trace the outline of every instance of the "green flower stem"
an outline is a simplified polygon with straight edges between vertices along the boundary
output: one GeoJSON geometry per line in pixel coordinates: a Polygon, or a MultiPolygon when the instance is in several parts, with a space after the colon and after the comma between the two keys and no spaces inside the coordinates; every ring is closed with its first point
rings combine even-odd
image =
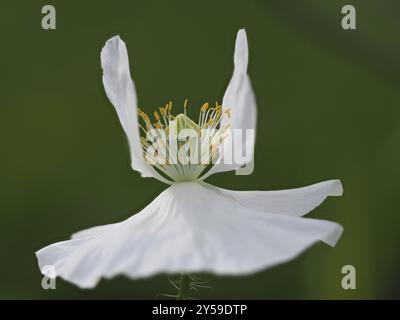
{"type": "Polygon", "coordinates": [[[186,300],[189,298],[189,294],[192,282],[192,280],[189,275],[185,274],[181,274],[178,293],[176,297],[177,300],[186,300]]]}

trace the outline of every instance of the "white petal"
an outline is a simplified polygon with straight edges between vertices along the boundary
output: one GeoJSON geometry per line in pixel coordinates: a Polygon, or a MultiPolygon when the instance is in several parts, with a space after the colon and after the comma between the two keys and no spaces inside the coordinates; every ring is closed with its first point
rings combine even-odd
{"type": "Polygon", "coordinates": [[[248,274],[292,259],[314,243],[321,240],[331,245],[335,244],[342,231],[341,226],[332,222],[287,215],[264,212],[247,207],[234,199],[223,190],[202,183],[187,182],[176,184],[168,188],[141,212],[120,223],[89,230],[73,239],[48,246],[37,252],[40,269],[46,265],[53,265],[57,275],[84,288],[94,287],[101,277],[109,278],[119,274],[124,274],[132,278],[146,277],[158,273],[205,272],[228,275],[248,274]]]}
{"type": "Polygon", "coordinates": [[[129,63],[127,51],[125,44],[118,35],[107,41],[101,52],[101,62],[103,70],[103,82],[107,96],[116,109],[120,121],[127,135],[129,144],[132,164],[132,168],[140,172],[143,177],[154,177],[166,183],[169,183],[163,178],[150,166],[145,161],[141,145],[138,125],[137,108],[137,98],[134,84],[131,78],[129,67],[129,63]]]}
{"type": "Polygon", "coordinates": [[[297,216],[302,216],[309,212],[319,205],[329,196],[341,196],[343,193],[343,189],[340,180],[330,180],[304,187],[286,190],[270,191],[236,191],[217,188],[223,192],[223,193],[232,197],[241,204],[249,208],[270,213],[274,213],[297,216]]]}
{"type": "MultiPolygon", "coordinates": [[[[242,144],[246,151],[246,157],[243,162],[232,161],[232,164],[226,164],[223,159],[232,158],[227,156],[221,158],[220,164],[215,164],[203,178],[204,179],[212,174],[219,172],[234,170],[247,164],[249,164],[253,161],[254,151],[255,134],[246,140],[246,129],[250,129],[255,130],[256,126],[256,104],[255,97],[247,71],[248,63],[248,46],[246,33],[244,29],[238,31],[235,45],[234,60],[234,69],[232,77],[224,95],[222,105],[222,110],[231,109],[230,113],[231,117],[224,113],[221,120],[221,126],[227,123],[231,123],[231,133],[233,129],[242,129],[242,144]]],[[[233,154],[229,145],[232,140],[232,135],[225,140],[226,149],[223,152],[233,154]]]]}
{"type": "Polygon", "coordinates": [[[116,226],[121,223],[116,223],[112,224],[104,225],[92,227],[75,233],[71,236],[71,239],[82,239],[91,237],[102,233],[112,229],[116,227],[116,226]]]}

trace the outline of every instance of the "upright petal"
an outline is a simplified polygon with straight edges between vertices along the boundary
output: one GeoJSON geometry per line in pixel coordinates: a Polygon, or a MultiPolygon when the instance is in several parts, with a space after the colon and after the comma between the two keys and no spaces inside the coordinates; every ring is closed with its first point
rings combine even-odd
{"type": "MultiPolygon", "coordinates": [[[[223,154],[218,164],[215,164],[203,177],[203,179],[214,173],[234,170],[246,165],[250,165],[253,160],[254,150],[256,119],[256,102],[250,79],[247,73],[248,61],[248,46],[246,33],[244,29],[238,31],[235,45],[234,60],[234,69],[233,74],[223,98],[222,107],[223,114],[221,121],[221,126],[227,124],[231,125],[230,130],[231,134],[225,139],[223,154]],[[232,157],[232,152],[231,147],[233,139],[233,133],[235,129],[242,129],[242,145],[245,151],[246,157],[239,159],[232,157]],[[253,134],[248,135],[246,140],[246,129],[252,129],[253,134]],[[231,163],[225,163],[227,159],[232,159],[231,163]]],[[[241,174],[238,170],[237,174],[241,174]]]]}
{"type": "Polygon", "coordinates": [[[128,55],[125,43],[121,40],[119,36],[115,36],[107,41],[101,52],[101,61],[103,72],[103,82],[107,96],[116,109],[119,119],[126,134],[129,142],[132,165],[133,169],[139,171],[143,177],[154,177],[166,183],[169,183],[162,177],[151,167],[146,163],[143,154],[138,126],[137,107],[137,97],[134,85],[130,75],[128,55]]]}

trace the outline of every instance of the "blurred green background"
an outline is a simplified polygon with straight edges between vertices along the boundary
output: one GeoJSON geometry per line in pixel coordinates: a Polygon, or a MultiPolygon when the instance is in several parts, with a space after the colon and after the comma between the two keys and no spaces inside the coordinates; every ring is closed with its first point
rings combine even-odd
{"type": "Polygon", "coordinates": [[[102,281],[95,290],[82,290],[58,278],[56,290],[43,290],[34,252],[47,244],[66,239],[77,230],[122,220],[141,209],[166,187],[157,181],[143,178],[131,170],[126,139],[101,83],[100,51],[106,40],[118,33],[127,44],[141,109],[149,112],[171,99],[180,106],[187,97],[192,106],[221,99],[232,72],[232,58],[235,35],[239,28],[246,27],[250,49],[250,72],[258,103],[258,126],[254,173],[249,176],[236,176],[232,173],[217,174],[207,181],[218,186],[241,190],[290,188],[339,177],[344,185],[345,195],[341,198],[330,198],[309,216],[337,221],[344,226],[344,234],[335,249],[319,243],[294,261],[247,277],[219,277],[203,275],[214,289],[200,291],[196,298],[288,298],[301,299],[400,298],[399,202],[400,160],[400,1],[319,0],[224,1],[22,1],[0,3],[1,66],[0,123],[1,170],[0,187],[0,298],[47,299],[74,298],[157,298],[157,293],[174,293],[165,275],[134,281],[121,277],[102,281]],[[357,9],[357,30],[345,31],[341,28],[341,6],[352,3],[357,9]],[[57,30],[46,31],[41,28],[41,7],[46,4],[55,5],[57,12],[57,30]],[[341,267],[347,264],[355,265],[357,272],[357,290],[341,289],[341,267]]]}

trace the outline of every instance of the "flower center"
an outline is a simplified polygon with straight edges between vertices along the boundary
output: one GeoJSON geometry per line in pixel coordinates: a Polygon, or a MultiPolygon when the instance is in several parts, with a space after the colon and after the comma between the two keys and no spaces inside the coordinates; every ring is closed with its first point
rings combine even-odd
{"type": "Polygon", "coordinates": [[[221,156],[222,146],[224,140],[229,134],[229,130],[230,124],[225,121],[221,124],[222,117],[230,118],[230,109],[222,110],[222,106],[217,103],[212,107],[206,102],[200,107],[198,121],[194,121],[187,116],[187,110],[188,104],[186,99],[183,107],[184,112],[174,115],[171,113],[172,107],[172,102],[168,103],[154,112],[154,117],[152,120],[143,110],[138,110],[138,114],[142,121],[139,125],[141,133],[141,143],[146,161],[151,165],[160,173],[176,181],[191,181],[199,179],[221,156]]]}

